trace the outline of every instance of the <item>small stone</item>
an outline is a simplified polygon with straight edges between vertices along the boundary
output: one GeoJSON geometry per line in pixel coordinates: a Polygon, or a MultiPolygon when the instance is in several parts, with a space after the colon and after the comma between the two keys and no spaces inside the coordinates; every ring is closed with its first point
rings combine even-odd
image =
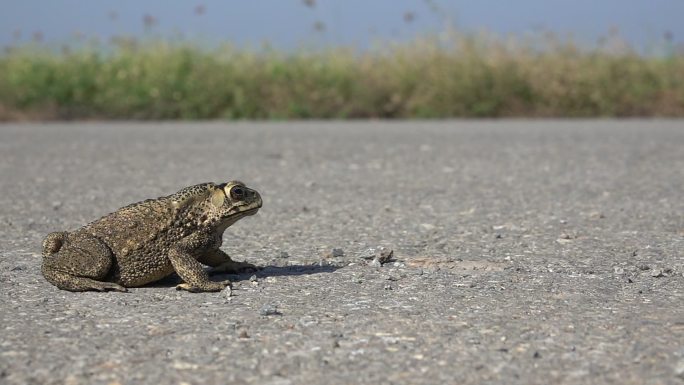
{"type": "Polygon", "coordinates": [[[259,313],[260,315],[265,316],[277,315],[281,315],[282,313],[278,311],[277,305],[271,304],[265,304],[260,308],[259,313]]]}
{"type": "Polygon", "coordinates": [[[653,269],[650,273],[651,277],[658,278],[662,277],[664,276],[663,271],[662,269],[653,269]]]}
{"type": "Polygon", "coordinates": [[[333,248],[331,252],[331,256],[334,257],[342,257],[344,256],[344,252],[343,249],[337,248],[333,248]]]}
{"type": "Polygon", "coordinates": [[[375,248],[369,248],[363,251],[358,254],[358,257],[362,259],[370,260],[374,259],[376,255],[376,251],[375,248]]]}
{"type": "Polygon", "coordinates": [[[257,282],[257,277],[256,275],[252,275],[249,279],[250,282],[257,282]]]}
{"type": "Polygon", "coordinates": [[[367,263],[371,266],[376,267],[380,266],[392,260],[393,256],[393,250],[385,247],[378,247],[376,248],[370,248],[365,250],[358,254],[358,257],[362,259],[371,260],[371,261],[367,263]]]}
{"type": "Polygon", "coordinates": [[[682,360],[680,360],[675,366],[674,372],[677,377],[681,379],[684,379],[684,359],[682,360]]]}
{"type": "Polygon", "coordinates": [[[624,269],[620,267],[616,267],[618,266],[614,267],[614,273],[620,275],[624,273],[624,269]]]}
{"type": "Polygon", "coordinates": [[[229,297],[232,297],[232,289],[230,285],[228,285],[221,291],[221,295],[225,298],[229,300],[232,299],[229,297]]]}
{"type": "Polygon", "coordinates": [[[601,219],[605,218],[605,214],[599,211],[593,211],[590,213],[590,217],[593,219],[601,219]]]}
{"type": "Polygon", "coordinates": [[[238,338],[242,338],[245,339],[250,338],[250,337],[246,330],[245,331],[244,329],[240,331],[238,335],[238,338]]]}
{"type": "Polygon", "coordinates": [[[393,250],[391,249],[385,248],[383,246],[380,250],[379,256],[377,258],[380,263],[383,264],[391,261],[393,257],[393,250]]]}

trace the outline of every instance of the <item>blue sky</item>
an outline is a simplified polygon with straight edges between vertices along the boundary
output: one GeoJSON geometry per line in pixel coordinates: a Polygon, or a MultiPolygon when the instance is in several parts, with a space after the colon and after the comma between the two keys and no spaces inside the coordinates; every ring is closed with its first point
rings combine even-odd
{"type": "Polygon", "coordinates": [[[410,39],[417,34],[442,31],[447,21],[463,31],[485,30],[499,34],[527,35],[548,29],[562,36],[571,35],[578,43],[591,44],[615,28],[630,43],[641,48],[662,42],[667,31],[677,43],[684,41],[684,0],[469,0],[312,0],[314,7],[306,6],[303,0],[222,0],[186,1],[172,0],[123,0],[115,1],[73,0],[0,0],[0,45],[7,46],[29,41],[38,36],[45,42],[58,44],[73,41],[76,34],[106,40],[115,35],[137,36],[150,35],[172,38],[179,35],[212,43],[229,41],[239,45],[257,46],[265,42],[277,48],[290,49],[305,46],[351,45],[366,48],[374,41],[410,39]],[[155,19],[154,26],[146,30],[143,20],[145,14],[155,19]]]}

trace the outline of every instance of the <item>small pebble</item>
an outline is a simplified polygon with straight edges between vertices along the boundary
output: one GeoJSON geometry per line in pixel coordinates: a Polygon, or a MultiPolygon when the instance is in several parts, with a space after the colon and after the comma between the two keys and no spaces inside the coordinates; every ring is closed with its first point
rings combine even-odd
{"type": "Polygon", "coordinates": [[[369,248],[359,253],[359,258],[363,259],[370,260],[374,259],[376,255],[376,251],[375,248],[369,248]]]}
{"type": "Polygon", "coordinates": [[[257,277],[256,275],[252,275],[249,279],[250,282],[255,282],[257,281],[257,277]]]}
{"type": "Polygon", "coordinates": [[[596,211],[594,211],[590,213],[590,217],[594,219],[601,219],[605,218],[605,214],[601,213],[603,212],[596,211]]]}
{"type": "Polygon", "coordinates": [[[250,337],[247,332],[247,331],[243,329],[243,330],[240,331],[238,335],[238,338],[244,338],[242,339],[250,338],[250,337]]]}
{"type": "Polygon", "coordinates": [[[684,360],[680,360],[676,365],[674,371],[676,376],[679,378],[684,380],[684,360]]]}
{"type": "Polygon", "coordinates": [[[379,258],[376,258],[372,260],[372,261],[368,263],[369,266],[374,267],[381,267],[382,265],[378,259],[379,258]]]}
{"type": "Polygon", "coordinates": [[[653,269],[650,273],[651,277],[657,278],[662,277],[664,276],[663,271],[662,269],[653,269]]]}
{"type": "Polygon", "coordinates": [[[278,311],[277,305],[271,304],[265,304],[259,309],[259,314],[263,316],[279,315],[283,314],[278,311]]]}
{"type": "Polygon", "coordinates": [[[381,246],[379,255],[377,258],[380,263],[383,264],[391,261],[393,257],[393,251],[394,250],[382,247],[381,246]]]}
{"type": "Polygon", "coordinates": [[[385,247],[379,247],[375,248],[369,248],[359,253],[358,257],[366,260],[370,260],[370,262],[366,262],[371,266],[378,267],[392,260],[393,256],[393,250],[385,247]]]}
{"type": "Polygon", "coordinates": [[[232,287],[229,285],[228,285],[221,291],[221,295],[225,298],[229,300],[230,300],[230,297],[232,297],[232,287]]]}

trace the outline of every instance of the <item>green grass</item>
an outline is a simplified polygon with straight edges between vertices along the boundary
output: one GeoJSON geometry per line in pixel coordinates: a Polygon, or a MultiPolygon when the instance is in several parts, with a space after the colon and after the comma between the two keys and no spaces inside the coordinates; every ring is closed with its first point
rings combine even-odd
{"type": "Polygon", "coordinates": [[[105,49],[81,48],[59,53],[48,49],[27,46],[13,49],[0,56],[0,119],[304,119],[500,117],[573,117],[684,116],[684,55],[675,53],[660,57],[639,55],[626,48],[616,53],[606,48],[580,49],[570,42],[523,43],[471,36],[458,36],[445,41],[425,39],[365,53],[342,49],[324,51],[287,53],[266,50],[256,51],[222,47],[209,49],[186,43],[155,42],[119,44],[105,49]]]}

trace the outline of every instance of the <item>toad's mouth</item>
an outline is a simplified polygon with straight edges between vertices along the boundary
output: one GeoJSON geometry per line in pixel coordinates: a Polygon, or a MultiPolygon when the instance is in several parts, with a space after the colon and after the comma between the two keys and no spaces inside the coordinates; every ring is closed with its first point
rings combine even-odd
{"type": "Polygon", "coordinates": [[[230,226],[239,220],[245,217],[253,215],[257,213],[260,207],[253,207],[246,209],[240,210],[240,207],[234,207],[227,215],[223,217],[221,223],[224,228],[230,226]]]}
{"type": "Polygon", "coordinates": [[[238,216],[240,217],[244,216],[248,216],[256,214],[260,208],[262,206],[253,207],[245,209],[243,209],[246,205],[244,206],[240,206],[233,208],[229,214],[230,217],[234,217],[238,216]]]}
{"type": "Polygon", "coordinates": [[[257,213],[260,208],[261,207],[254,207],[246,210],[240,211],[237,213],[246,216],[253,215],[257,213]]]}

